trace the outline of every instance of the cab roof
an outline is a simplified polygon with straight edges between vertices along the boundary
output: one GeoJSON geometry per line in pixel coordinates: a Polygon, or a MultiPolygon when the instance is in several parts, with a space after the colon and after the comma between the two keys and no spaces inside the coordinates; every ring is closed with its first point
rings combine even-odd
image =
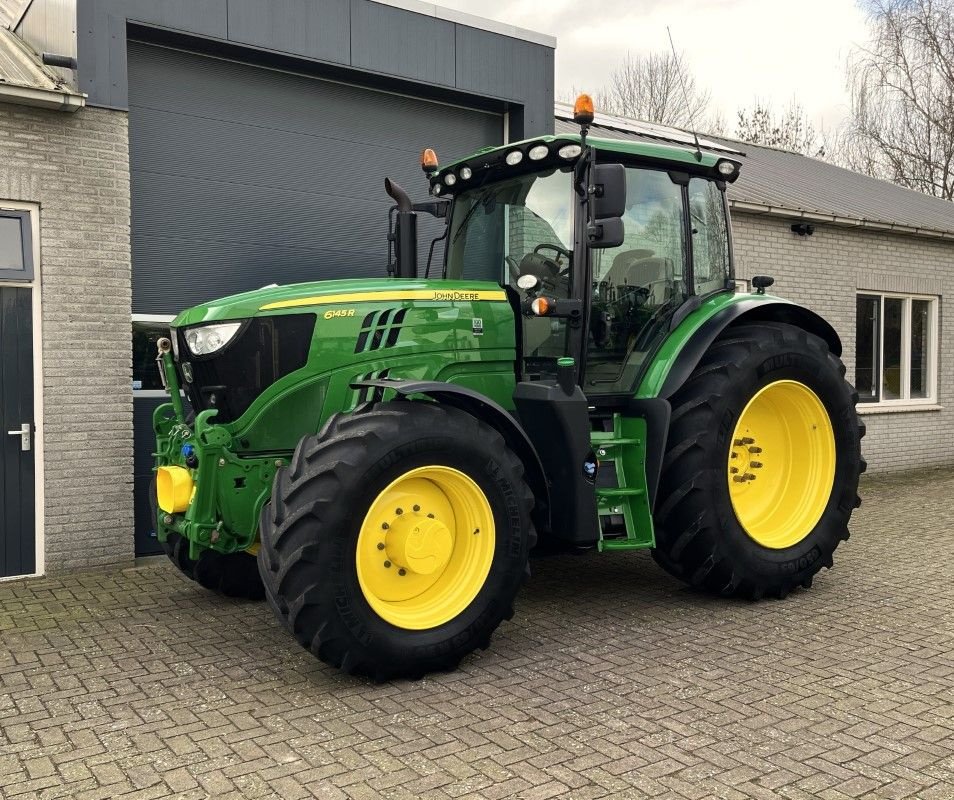
{"type": "MultiPolygon", "coordinates": [[[[568,145],[581,145],[581,134],[561,133],[535,137],[499,146],[484,148],[468,156],[443,165],[428,175],[433,195],[453,194],[478,183],[481,174],[489,170],[495,170],[494,179],[499,179],[512,169],[514,175],[526,173],[531,166],[534,171],[545,167],[568,166],[577,161],[578,153],[568,157],[561,156],[559,151],[568,145]],[[548,153],[538,160],[530,160],[529,152],[544,145],[548,153]],[[510,165],[505,159],[513,152],[521,152],[520,162],[510,165]],[[446,179],[447,174],[453,174],[452,183],[448,185],[446,179]],[[470,170],[470,178],[466,170],[462,172],[465,167],[470,170]]],[[[734,152],[697,149],[694,144],[626,140],[588,136],[585,142],[599,153],[611,154],[626,161],[647,162],[693,172],[707,173],[718,179],[714,173],[717,161],[728,160],[739,166],[734,152]]]]}

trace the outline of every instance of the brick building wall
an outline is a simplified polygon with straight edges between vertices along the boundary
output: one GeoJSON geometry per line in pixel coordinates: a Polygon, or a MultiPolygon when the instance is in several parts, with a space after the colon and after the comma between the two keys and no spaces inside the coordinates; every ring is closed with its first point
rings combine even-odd
{"type": "Polygon", "coordinates": [[[801,303],[821,314],[834,325],[842,340],[848,380],[855,381],[856,293],[866,290],[939,296],[938,410],[898,411],[871,410],[863,416],[868,429],[862,448],[871,472],[883,472],[935,465],[954,464],[954,379],[951,374],[950,354],[954,352],[954,327],[945,324],[944,284],[954,273],[954,241],[949,241],[817,224],[813,236],[799,236],[790,230],[793,220],[735,212],[733,216],[737,277],[747,279],[759,273],[773,276],[777,282],[770,291],[801,303]]]}
{"type": "Polygon", "coordinates": [[[0,104],[0,200],[40,204],[43,365],[43,437],[45,457],[45,547],[47,572],[133,559],[133,463],[130,326],[131,288],[129,223],[130,213],[127,118],[124,112],[85,108],[73,114],[0,104]]]}

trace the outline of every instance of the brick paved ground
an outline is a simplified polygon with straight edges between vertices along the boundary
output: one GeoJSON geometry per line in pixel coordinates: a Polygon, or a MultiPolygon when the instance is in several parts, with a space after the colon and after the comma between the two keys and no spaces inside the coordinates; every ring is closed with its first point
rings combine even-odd
{"type": "Polygon", "coordinates": [[[712,600],[689,592],[657,570],[647,555],[558,557],[539,560],[513,620],[499,631],[489,652],[468,659],[459,671],[413,683],[370,685],[326,669],[281,632],[265,606],[224,601],[184,581],[166,564],[0,585],[0,797],[139,798],[177,797],[468,798],[628,797],[729,798],[954,798],[954,472],[871,482],[852,539],[811,591],[760,604],[712,600]]]}

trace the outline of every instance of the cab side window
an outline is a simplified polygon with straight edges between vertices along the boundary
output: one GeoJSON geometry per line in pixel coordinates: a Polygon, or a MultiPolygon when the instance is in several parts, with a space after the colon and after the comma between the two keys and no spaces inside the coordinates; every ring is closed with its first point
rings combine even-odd
{"type": "Polygon", "coordinates": [[[729,240],[723,193],[713,181],[693,177],[689,182],[688,197],[692,238],[694,291],[698,296],[724,289],[729,276],[729,240]]]}

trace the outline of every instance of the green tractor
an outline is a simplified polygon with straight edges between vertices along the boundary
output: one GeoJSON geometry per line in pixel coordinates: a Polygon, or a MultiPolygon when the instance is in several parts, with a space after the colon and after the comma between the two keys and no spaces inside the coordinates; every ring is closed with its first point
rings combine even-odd
{"type": "Polygon", "coordinates": [[[452,669],[510,617],[534,546],[621,551],[649,548],[661,567],[690,585],[726,597],[784,597],[831,563],[858,499],[862,429],[834,328],[805,307],[764,293],[772,278],[755,277],[753,293],[737,293],[725,189],[739,175],[739,161],[695,147],[589,137],[593,105],[583,96],[575,109],[580,135],[544,136],[479,152],[441,168],[429,149],[422,158],[431,199],[415,204],[391,181],[390,277],[267,287],[183,311],[159,345],[159,367],[171,401],[155,410],[157,535],[172,560],[189,578],[232,597],[267,598],[277,617],[301,644],[330,665],[380,680],[452,669]],[[416,221],[421,213],[442,220],[445,232],[431,246],[424,278],[418,278],[416,221]]]}

